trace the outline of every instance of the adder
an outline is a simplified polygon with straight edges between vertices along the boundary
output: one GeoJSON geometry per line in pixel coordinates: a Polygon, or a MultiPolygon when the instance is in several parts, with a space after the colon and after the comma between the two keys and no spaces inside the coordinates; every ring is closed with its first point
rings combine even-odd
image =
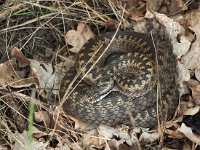
{"type": "Polygon", "coordinates": [[[69,97],[64,104],[64,110],[70,115],[86,123],[96,125],[104,124],[105,125],[130,124],[131,117],[134,121],[135,126],[146,127],[151,128],[157,126],[157,118],[166,119],[172,117],[174,114],[178,104],[178,93],[175,79],[176,67],[175,58],[172,51],[172,47],[169,41],[161,37],[149,34],[139,33],[132,31],[119,31],[115,36],[115,32],[110,32],[94,37],[86,43],[77,56],[77,63],[76,70],[84,78],[82,82],[69,97]]]}

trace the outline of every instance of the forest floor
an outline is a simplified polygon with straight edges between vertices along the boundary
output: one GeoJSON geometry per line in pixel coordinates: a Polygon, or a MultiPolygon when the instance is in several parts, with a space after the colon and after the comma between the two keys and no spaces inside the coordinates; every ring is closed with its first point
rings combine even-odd
{"type": "Polygon", "coordinates": [[[43,149],[68,150],[86,149],[91,150],[100,149],[113,150],[117,149],[122,150],[143,149],[156,150],[154,149],[171,150],[179,149],[186,150],[190,150],[200,149],[200,50],[200,0],[194,0],[91,0],[68,0],[64,1],[58,0],[32,0],[28,1],[20,0],[0,0],[0,112],[0,149],[6,150],[7,149],[20,150],[24,149],[43,150],[43,149]],[[173,52],[176,57],[177,65],[177,80],[180,96],[180,102],[175,116],[165,124],[165,128],[156,128],[152,130],[138,128],[132,129],[128,126],[109,127],[103,126],[89,132],[78,132],[77,127],[84,128],[86,125],[67,115],[62,109],[62,105],[66,99],[61,96],[59,90],[67,90],[59,85],[61,81],[69,70],[76,65],[75,57],[84,44],[93,37],[102,33],[119,30],[132,30],[135,23],[145,19],[146,18],[155,19],[166,31],[170,38],[173,48],[173,52]]]}

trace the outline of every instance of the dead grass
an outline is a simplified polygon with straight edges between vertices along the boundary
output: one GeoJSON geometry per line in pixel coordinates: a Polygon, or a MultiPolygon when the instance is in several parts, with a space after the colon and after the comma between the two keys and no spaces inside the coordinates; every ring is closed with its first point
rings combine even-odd
{"type": "MultiPolygon", "coordinates": [[[[80,22],[85,23],[91,28],[93,32],[97,34],[114,29],[118,31],[120,29],[131,29],[133,22],[136,22],[131,18],[136,18],[143,14],[143,10],[136,10],[140,15],[131,17],[127,15],[129,14],[133,15],[125,9],[130,6],[117,7],[117,1],[97,0],[78,0],[74,1],[70,0],[66,1],[57,0],[39,1],[17,1],[13,0],[5,3],[0,7],[0,43],[0,49],[2,50],[0,54],[2,57],[1,63],[11,60],[11,53],[13,48],[17,47],[24,53],[27,58],[31,58],[44,63],[48,62],[49,63],[57,66],[65,59],[74,54],[69,51],[70,47],[65,42],[66,33],[70,30],[75,28],[80,22]],[[110,20],[113,24],[111,26],[107,25],[110,20]],[[117,28],[113,26],[117,24],[117,28]]],[[[32,89],[37,89],[37,79],[33,85],[24,85],[21,87],[11,87],[11,89],[6,89],[5,86],[0,89],[1,114],[0,129],[1,127],[0,136],[0,147],[12,149],[22,148],[27,149],[27,142],[34,142],[24,134],[20,133],[20,135],[24,135],[22,141],[16,133],[19,127],[14,123],[16,118],[8,115],[9,113],[13,114],[16,113],[19,117],[22,125],[20,131],[26,132],[28,125],[31,126],[28,131],[32,130],[31,135],[37,136],[38,139],[47,137],[46,143],[39,146],[42,147],[47,143],[50,145],[53,140],[59,142],[64,145],[52,144],[52,147],[56,145],[59,148],[66,146],[66,149],[70,147],[72,149],[82,149],[89,146],[90,138],[96,139],[93,142],[97,148],[102,148],[100,142],[105,141],[104,147],[110,149],[107,139],[96,134],[91,135],[79,133],[71,130],[74,124],[68,117],[64,116],[61,107],[63,105],[64,101],[74,90],[69,91],[71,87],[75,82],[76,77],[69,87],[63,98],[49,96],[43,97],[37,92],[33,94],[32,89]],[[45,111],[49,113],[45,114],[41,113],[41,122],[38,123],[28,122],[28,118],[33,116],[32,114],[28,115],[19,109],[22,108],[28,112],[29,101],[32,100],[36,106],[29,111],[45,111]],[[36,126],[43,129],[41,133],[33,127],[36,126]],[[68,127],[65,126],[66,122],[72,126],[68,127]],[[59,98],[59,102],[55,100],[59,98]],[[56,108],[54,103],[57,103],[56,108]]],[[[178,10],[169,15],[174,15],[179,13],[186,9],[185,7],[190,5],[193,1],[189,0],[178,10]]],[[[25,74],[30,74],[30,68],[21,67],[19,63],[17,67],[17,75],[21,70],[25,74]]],[[[31,147],[37,149],[37,142],[31,147]]],[[[136,145],[140,146],[136,140],[136,145]]],[[[141,5],[144,4],[142,0],[141,5]]],[[[31,148],[29,144],[28,148],[31,148]]]]}

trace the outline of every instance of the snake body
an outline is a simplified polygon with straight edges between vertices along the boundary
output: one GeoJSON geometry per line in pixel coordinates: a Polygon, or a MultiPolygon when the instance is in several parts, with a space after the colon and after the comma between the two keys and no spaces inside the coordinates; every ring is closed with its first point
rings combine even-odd
{"type": "Polygon", "coordinates": [[[87,42],[78,54],[77,61],[77,72],[84,76],[83,83],[78,86],[69,98],[64,105],[64,109],[67,113],[84,122],[95,125],[105,124],[103,125],[130,124],[131,117],[134,120],[135,126],[147,127],[151,128],[156,126],[158,118],[168,118],[173,116],[178,104],[178,94],[175,79],[176,67],[171,45],[166,40],[159,37],[153,37],[149,34],[138,33],[131,31],[121,31],[116,34],[114,33],[106,33],[95,37],[87,42]]]}

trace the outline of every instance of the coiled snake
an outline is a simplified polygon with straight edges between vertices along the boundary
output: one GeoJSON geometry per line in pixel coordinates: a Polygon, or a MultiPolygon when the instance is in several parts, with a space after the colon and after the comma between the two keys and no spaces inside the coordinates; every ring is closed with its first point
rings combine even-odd
{"type": "Polygon", "coordinates": [[[171,117],[173,116],[178,104],[178,94],[175,81],[175,75],[176,69],[174,57],[172,53],[172,47],[167,40],[147,34],[139,33],[131,31],[119,31],[113,39],[114,33],[108,33],[95,37],[85,44],[85,45],[79,53],[77,59],[77,71],[81,73],[84,78],[83,82],[75,90],[70,97],[66,101],[64,105],[64,109],[67,113],[84,122],[91,124],[98,125],[102,124],[106,125],[125,124],[130,124],[130,118],[133,118],[136,126],[146,127],[150,128],[156,126],[158,117],[171,117]]]}

